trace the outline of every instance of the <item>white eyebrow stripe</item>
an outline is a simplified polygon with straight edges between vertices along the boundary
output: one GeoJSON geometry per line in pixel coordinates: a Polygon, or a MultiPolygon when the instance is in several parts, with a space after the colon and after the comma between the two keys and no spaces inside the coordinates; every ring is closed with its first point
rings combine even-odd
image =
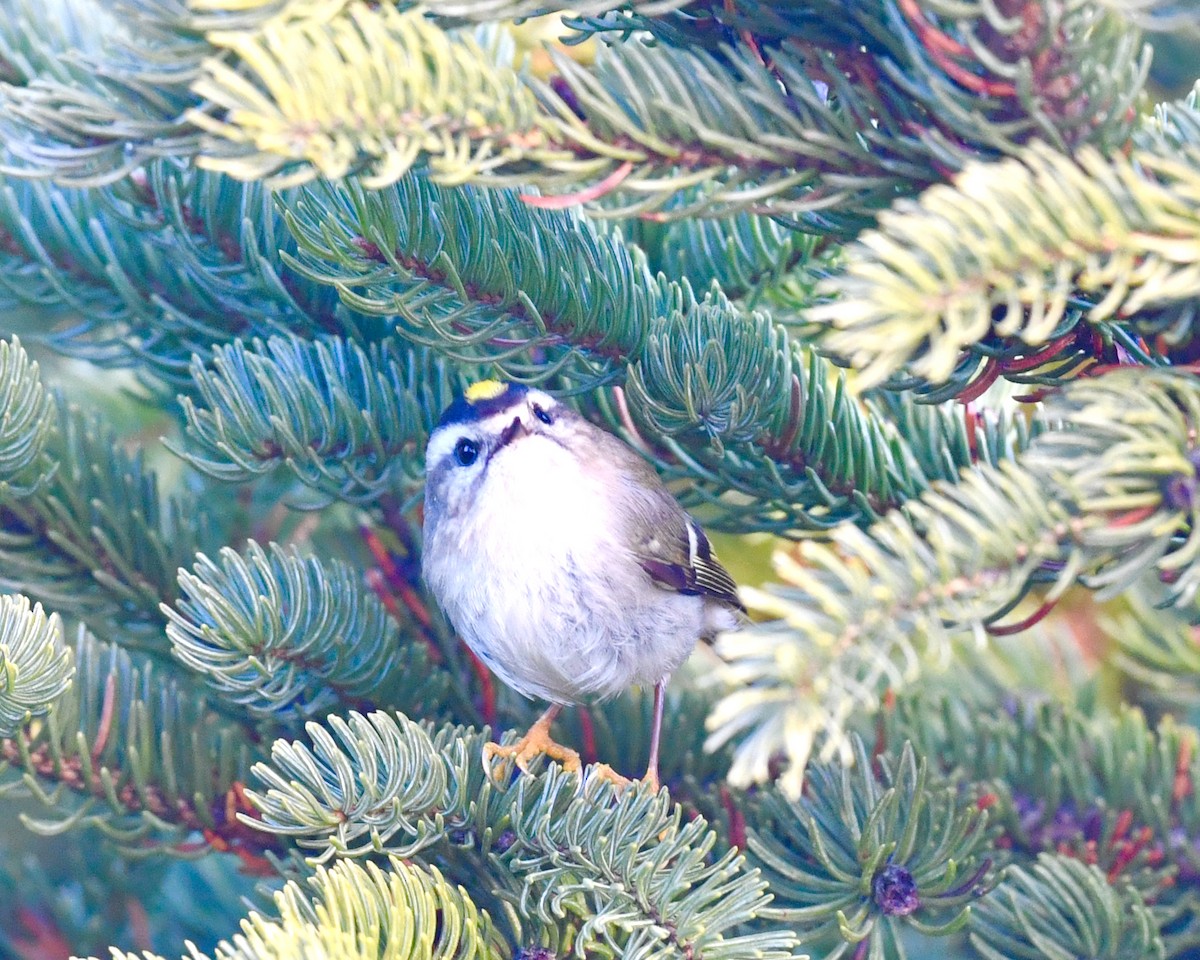
{"type": "Polygon", "coordinates": [[[427,469],[438,463],[452,452],[454,446],[462,434],[459,430],[453,428],[448,425],[435,431],[431,436],[427,446],[426,455],[426,463],[427,469]]]}

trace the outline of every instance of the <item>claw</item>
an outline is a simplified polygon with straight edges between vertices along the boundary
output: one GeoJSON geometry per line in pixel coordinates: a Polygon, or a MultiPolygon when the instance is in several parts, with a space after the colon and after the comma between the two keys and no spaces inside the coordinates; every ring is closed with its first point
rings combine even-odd
{"type": "Polygon", "coordinates": [[[492,761],[497,758],[513,761],[521,771],[528,773],[530,763],[540,755],[561,763],[568,772],[580,772],[582,764],[578,752],[554,741],[550,734],[550,728],[559,708],[552,707],[543,714],[524,736],[510,746],[493,743],[484,744],[483,763],[492,779],[492,761]]]}
{"type": "MultiPolygon", "coordinates": [[[[485,744],[483,750],[483,763],[488,776],[495,782],[501,782],[493,773],[493,763],[496,759],[513,762],[522,772],[529,773],[532,761],[541,756],[558,761],[568,773],[582,774],[581,758],[578,752],[553,740],[550,731],[553,721],[562,707],[556,704],[546,711],[531,727],[526,734],[514,743],[506,745],[494,742],[485,744]]],[[[628,787],[634,782],[620,774],[607,764],[593,764],[589,769],[589,778],[610,783],[619,790],[628,787]]],[[[648,771],[642,782],[648,785],[656,792],[660,789],[656,763],[648,771]]]]}
{"type": "Polygon", "coordinates": [[[631,785],[634,782],[615,771],[609,764],[599,763],[592,765],[589,769],[589,776],[594,779],[608,782],[618,789],[622,789],[631,785]]]}

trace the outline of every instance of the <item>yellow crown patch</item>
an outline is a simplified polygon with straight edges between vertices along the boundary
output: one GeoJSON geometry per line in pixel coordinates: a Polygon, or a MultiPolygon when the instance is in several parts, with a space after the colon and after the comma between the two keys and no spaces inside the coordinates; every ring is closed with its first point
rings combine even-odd
{"type": "Polygon", "coordinates": [[[475,383],[467,388],[464,395],[467,401],[471,403],[495,399],[506,391],[507,385],[497,380],[484,380],[475,383]]]}

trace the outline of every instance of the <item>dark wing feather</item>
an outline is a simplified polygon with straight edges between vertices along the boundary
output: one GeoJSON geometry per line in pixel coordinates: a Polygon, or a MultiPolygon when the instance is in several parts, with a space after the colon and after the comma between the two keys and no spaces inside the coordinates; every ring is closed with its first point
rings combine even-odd
{"type": "Polygon", "coordinates": [[[691,595],[700,595],[719,601],[744,612],[744,608],[738,597],[736,583],[717,559],[705,534],[693,518],[680,510],[679,516],[682,523],[669,530],[660,528],[640,546],[639,559],[642,567],[653,580],[664,588],[691,595]]]}

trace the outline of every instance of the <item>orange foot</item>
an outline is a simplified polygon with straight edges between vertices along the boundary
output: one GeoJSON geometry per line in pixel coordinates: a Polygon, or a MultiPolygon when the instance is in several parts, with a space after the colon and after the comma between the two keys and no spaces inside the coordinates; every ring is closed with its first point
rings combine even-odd
{"type": "Polygon", "coordinates": [[[529,773],[529,764],[537,757],[544,755],[550,759],[559,761],[568,772],[578,773],[581,769],[581,761],[578,752],[554,741],[549,733],[554,714],[547,711],[529,730],[524,736],[510,746],[492,742],[484,745],[483,760],[485,768],[491,777],[492,761],[497,757],[513,761],[520,770],[529,773]]]}

